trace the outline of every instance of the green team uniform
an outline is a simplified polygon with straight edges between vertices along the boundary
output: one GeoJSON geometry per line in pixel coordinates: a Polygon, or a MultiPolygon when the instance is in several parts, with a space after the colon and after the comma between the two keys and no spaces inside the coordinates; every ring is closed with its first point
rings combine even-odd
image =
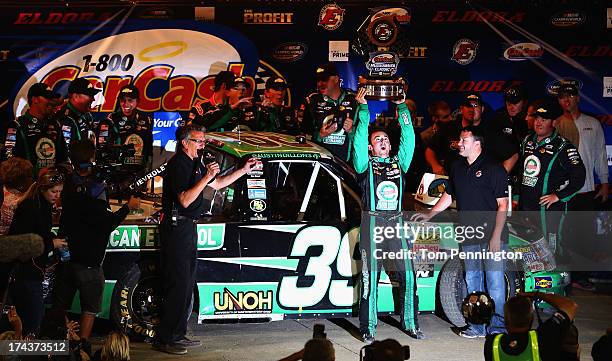
{"type": "MultiPolygon", "coordinates": [[[[388,226],[393,227],[401,217],[403,189],[403,176],[408,170],[414,153],[415,137],[410,115],[407,106],[403,103],[398,106],[399,120],[401,131],[400,145],[396,156],[385,158],[373,157],[368,154],[369,137],[368,128],[369,111],[367,105],[360,105],[358,109],[359,121],[356,128],[353,149],[353,162],[361,184],[364,210],[370,211],[370,217],[364,217],[365,224],[361,224],[360,251],[363,264],[362,273],[363,283],[359,315],[361,332],[375,336],[377,321],[377,289],[382,263],[376,257],[376,247],[385,252],[396,252],[402,250],[408,250],[409,246],[405,238],[386,239],[377,245],[371,237],[373,227],[388,226]]],[[[416,284],[411,260],[407,258],[391,260],[385,266],[386,273],[395,272],[400,290],[400,310],[403,328],[413,330],[418,328],[417,320],[418,302],[416,295],[416,284]]]]}
{"type": "Polygon", "coordinates": [[[9,122],[5,136],[4,150],[2,156],[3,159],[7,159],[13,156],[21,157],[31,162],[33,166],[34,178],[37,178],[40,169],[51,166],[64,161],[66,150],[60,138],[60,125],[54,120],[49,118],[41,119],[37,119],[28,112],[13,121],[9,122]]]}
{"type": "Polygon", "coordinates": [[[567,209],[567,203],[580,189],[585,181],[586,171],[577,149],[567,139],[560,136],[556,130],[551,135],[538,142],[535,134],[526,136],[521,145],[521,162],[523,169],[519,202],[519,211],[539,211],[543,235],[555,249],[557,242],[561,240],[561,230],[567,209]],[[547,209],[539,204],[540,196],[555,193],[560,200],[553,204],[547,209]]]}
{"type": "MultiPolygon", "coordinates": [[[[96,139],[95,138],[94,130],[96,127],[96,123],[91,113],[90,112],[80,113],[70,102],[63,106],[56,116],[57,121],[61,127],[61,136],[68,154],[69,152],[71,141],[79,141],[85,139],[90,139],[95,144],[96,139]]],[[[69,155],[65,158],[69,158],[69,155]]]]}
{"type": "Polygon", "coordinates": [[[350,160],[353,139],[355,128],[357,109],[358,104],[355,99],[355,95],[350,89],[341,89],[341,93],[337,101],[328,96],[317,93],[313,93],[306,97],[305,103],[301,107],[301,112],[303,115],[302,125],[303,131],[308,132],[312,131],[313,137],[312,139],[325,147],[337,157],[347,162],[350,160]],[[342,124],[348,115],[354,122],[353,127],[349,133],[339,126],[336,132],[322,138],[319,133],[323,125],[335,121],[342,124]]]}

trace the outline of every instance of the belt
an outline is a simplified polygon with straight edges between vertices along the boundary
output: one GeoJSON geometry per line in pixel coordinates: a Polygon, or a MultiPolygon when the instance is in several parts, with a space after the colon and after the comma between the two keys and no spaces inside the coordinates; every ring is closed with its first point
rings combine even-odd
{"type": "Polygon", "coordinates": [[[178,221],[183,221],[185,220],[193,222],[194,224],[198,222],[200,220],[185,216],[180,216],[180,215],[176,217],[178,221]]]}

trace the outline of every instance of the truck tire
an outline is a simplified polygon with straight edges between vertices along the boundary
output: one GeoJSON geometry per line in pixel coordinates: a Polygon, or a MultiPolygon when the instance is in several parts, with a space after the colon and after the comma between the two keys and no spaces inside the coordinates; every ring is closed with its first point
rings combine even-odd
{"type": "MultiPolygon", "coordinates": [[[[456,327],[464,327],[466,323],[461,311],[461,305],[464,299],[467,295],[467,288],[464,276],[464,266],[460,259],[454,258],[446,262],[439,277],[438,288],[438,298],[443,312],[448,321],[456,327]]],[[[505,270],[506,295],[506,299],[515,296],[516,292],[522,290],[523,287],[520,276],[516,271],[511,271],[505,270]]],[[[507,269],[516,269],[508,266],[507,269]]]]}
{"type": "Polygon", "coordinates": [[[161,296],[162,292],[161,287],[161,281],[159,275],[159,266],[157,262],[149,261],[144,261],[133,265],[129,271],[117,282],[114,288],[112,297],[110,315],[113,322],[119,329],[123,329],[128,335],[134,339],[141,340],[152,339],[155,335],[155,328],[159,322],[162,302],[161,296]]]}

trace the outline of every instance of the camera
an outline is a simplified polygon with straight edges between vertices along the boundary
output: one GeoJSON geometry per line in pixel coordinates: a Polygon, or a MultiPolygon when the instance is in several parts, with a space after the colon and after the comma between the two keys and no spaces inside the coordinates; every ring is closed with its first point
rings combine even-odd
{"type": "Polygon", "coordinates": [[[127,157],[132,157],[135,155],[135,151],[134,144],[105,144],[98,147],[97,162],[101,167],[120,167],[124,162],[127,157]]]}
{"type": "Polygon", "coordinates": [[[313,331],[313,339],[326,339],[325,326],[322,324],[314,324],[313,331]]]}
{"type": "Polygon", "coordinates": [[[395,361],[408,360],[410,357],[410,348],[406,345],[401,345],[398,341],[391,339],[387,339],[380,341],[374,341],[372,344],[364,346],[360,351],[360,361],[395,361]]]}

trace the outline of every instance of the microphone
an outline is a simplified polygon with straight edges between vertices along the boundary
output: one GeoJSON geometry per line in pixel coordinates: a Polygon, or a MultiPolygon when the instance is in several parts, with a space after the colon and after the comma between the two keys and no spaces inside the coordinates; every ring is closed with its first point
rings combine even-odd
{"type": "Polygon", "coordinates": [[[0,263],[9,263],[15,261],[25,262],[33,258],[40,256],[44,251],[44,245],[42,237],[36,234],[28,233],[29,234],[8,235],[0,236],[0,263]]]}

